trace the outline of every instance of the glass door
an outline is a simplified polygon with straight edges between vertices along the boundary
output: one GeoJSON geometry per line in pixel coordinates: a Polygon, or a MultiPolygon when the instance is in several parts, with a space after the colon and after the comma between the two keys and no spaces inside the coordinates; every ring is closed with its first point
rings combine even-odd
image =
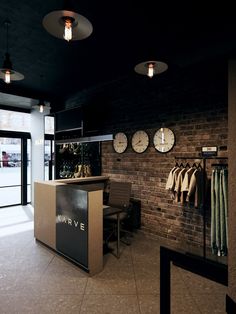
{"type": "Polygon", "coordinates": [[[31,203],[31,193],[32,189],[31,180],[31,139],[27,139],[27,162],[26,160],[27,166],[27,183],[26,181],[27,187],[27,203],[31,203]]]}
{"type": "Polygon", "coordinates": [[[0,207],[21,204],[22,170],[22,139],[20,138],[0,137],[0,207]]]}
{"type": "Polygon", "coordinates": [[[54,144],[55,146],[54,139],[54,125],[55,121],[54,120],[54,116],[45,116],[45,127],[44,134],[45,132],[44,139],[44,178],[46,181],[49,180],[53,180],[54,178],[54,144]]]}
{"type": "MultiPolygon", "coordinates": [[[[44,177],[46,181],[49,180],[53,180],[54,178],[54,140],[52,139],[45,139],[44,146],[45,144],[44,157],[44,177]]],[[[49,138],[49,136],[44,136],[47,138],[49,138]]]]}
{"type": "Polygon", "coordinates": [[[3,130],[0,134],[0,207],[15,205],[25,205],[31,202],[31,142],[29,133],[13,132],[3,132],[3,130]]]}

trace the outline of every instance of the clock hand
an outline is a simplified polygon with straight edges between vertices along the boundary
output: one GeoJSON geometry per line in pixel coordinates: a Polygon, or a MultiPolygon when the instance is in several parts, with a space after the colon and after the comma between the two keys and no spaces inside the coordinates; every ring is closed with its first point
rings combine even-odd
{"type": "Polygon", "coordinates": [[[165,143],[165,139],[161,136],[159,136],[157,137],[161,140],[161,144],[165,143]]]}

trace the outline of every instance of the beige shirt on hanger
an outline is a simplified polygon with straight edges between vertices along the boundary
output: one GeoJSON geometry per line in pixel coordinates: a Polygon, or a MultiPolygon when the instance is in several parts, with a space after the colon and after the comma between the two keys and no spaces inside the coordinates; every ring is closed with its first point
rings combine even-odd
{"type": "Polygon", "coordinates": [[[174,191],[176,192],[175,195],[175,201],[177,202],[181,202],[181,189],[185,175],[185,174],[187,171],[186,167],[185,169],[184,167],[183,170],[182,168],[178,174],[176,182],[174,191]]]}
{"type": "Polygon", "coordinates": [[[167,190],[171,190],[173,187],[173,175],[174,171],[178,168],[176,166],[174,167],[170,170],[166,184],[166,185],[165,189],[167,190]]]}
{"type": "Polygon", "coordinates": [[[192,195],[194,199],[194,206],[197,208],[201,208],[203,203],[203,181],[202,183],[203,177],[203,173],[201,170],[197,169],[193,172],[193,173],[190,180],[188,193],[187,194],[186,201],[189,202],[192,195]]]}
{"type": "Polygon", "coordinates": [[[177,167],[174,167],[171,171],[169,175],[171,177],[167,179],[169,180],[167,188],[170,192],[171,190],[171,198],[174,199],[175,197],[175,186],[179,172],[181,171],[181,168],[177,167]]]}
{"type": "Polygon", "coordinates": [[[187,193],[189,189],[189,185],[190,183],[191,177],[193,173],[196,169],[197,168],[192,167],[186,171],[184,177],[181,187],[181,204],[184,204],[185,200],[186,202],[187,193]]]}

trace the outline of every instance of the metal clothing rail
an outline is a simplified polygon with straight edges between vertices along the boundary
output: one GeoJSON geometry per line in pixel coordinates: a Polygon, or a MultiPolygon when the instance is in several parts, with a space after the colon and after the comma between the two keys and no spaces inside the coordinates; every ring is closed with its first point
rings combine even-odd
{"type": "MultiPolygon", "coordinates": [[[[194,160],[199,160],[204,163],[203,164],[202,171],[203,169],[203,175],[205,176],[206,172],[206,164],[207,160],[227,160],[228,158],[229,157],[210,156],[200,156],[192,157],[194,156],[189,157],[185,156],[186,157],[180,156],[174,156],[175,160],[179,159],[180,160],[189,160],[187,159],[194,160]]],[[[205,260],[206,258],[206,194],[205,196],[206,188],[206,178],[204,177],[203,180],[203,202],[202,200],[203,206],[203,256],[205,260]]]]}

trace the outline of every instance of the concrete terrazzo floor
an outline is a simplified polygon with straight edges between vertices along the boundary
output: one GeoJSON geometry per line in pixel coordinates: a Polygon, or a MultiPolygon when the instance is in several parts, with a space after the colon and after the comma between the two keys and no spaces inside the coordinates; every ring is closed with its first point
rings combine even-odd
{"type": "MultiPolygon", "coordinates": [[[[19,206],[0,209],[0,314],[20,313],[18,314],[34,313],[40,314],[47,313],[77,313],[100,314],[148,313],[159,314],[159,252],[160,242],[146,237],[140,232],[134,235],[131,246],[122,246],[121,256],[119,260],[109,253],[104,256],[104,270],[94,277],[90,277],[77,267],[36,242],[33,235],[33,208],[29,206],[19,206]]],[[[171,299],[172,305],[172,313],[180,314],[215,313],[225,313],[225,301],[226,287],[173,266],[172,267],[172,295],[171,299]]]]}

